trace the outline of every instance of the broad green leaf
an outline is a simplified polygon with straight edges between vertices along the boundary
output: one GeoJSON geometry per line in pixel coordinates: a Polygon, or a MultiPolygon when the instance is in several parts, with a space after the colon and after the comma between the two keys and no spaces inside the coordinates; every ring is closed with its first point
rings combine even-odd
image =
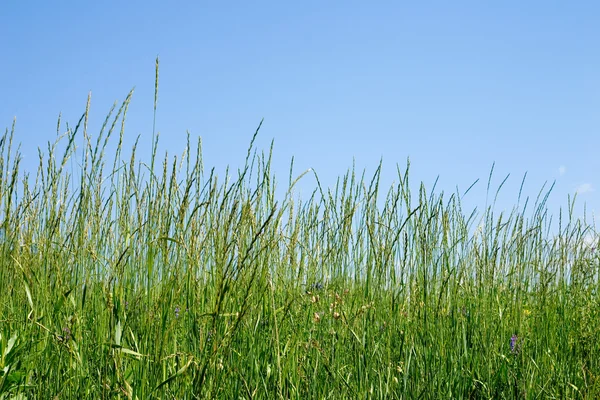
{"type": "Polygon", "coordinates": [[[118,320],[115,329],[115,343],[117,346],[121,346],[122,328],[120,320],[118,320]]]}

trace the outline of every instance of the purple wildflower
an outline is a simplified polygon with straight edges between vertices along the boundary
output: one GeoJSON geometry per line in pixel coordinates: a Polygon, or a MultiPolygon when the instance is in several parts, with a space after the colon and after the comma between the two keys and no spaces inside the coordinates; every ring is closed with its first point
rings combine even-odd
{"type": "Polygon", "coordinates": [[[179,316],[180,309],[181,308],[177,307],[175,309],[175,315],[177,319],[179,316]]]}
{"type": "Polygon", "coordinates": [[[324,287],[324,286],[321,282],[317,282],[310,285],[309,290],[312,291],[319,291],[323,289],[324,287]]]}
{"type": "Polygon", "coordinates": [[[510,344],[511,353],[516,354],[519,352],[519,337],[515,334],[511,335],[510,344]]]}
{"type": "Polygon", "coordinates": [[[71,331],[68,327],[64,327],[66,328],[63,328],[64,336],[62,335],[58,335],[57,337],[60,342],[64,342],[68,341],[71,337],[71,331]]]}

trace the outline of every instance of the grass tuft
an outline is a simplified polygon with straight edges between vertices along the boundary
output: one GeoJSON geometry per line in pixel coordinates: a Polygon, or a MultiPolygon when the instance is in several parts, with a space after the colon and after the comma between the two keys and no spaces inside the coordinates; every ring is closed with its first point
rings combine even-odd
{"type": "MultiPolygon", "coordinates": [[[[459,194],[428,193],[422,184],[415,194],[409,181],[409,165],[397,168],[398,183],[386,190],[380,186],[381,163],[371,177],[352,168],[330,189],[318,185],[307,201],[294,196],[294,186],[307,172],[294,177],[292,160],[286,193],[278,199],[271,164],[272,152],[257,152],[252,139],[243,169],[219,179],[212,169],[205,173],[200,140],[192,147],[189,138],[181,156],[157,158],[158,134],[154,132],[150,163],[137,161],[137,140],[126,158],[122,147],[126,114],[132,96],[131,92],[118,109],[113,105],[95,142],[87,130],[91,96],[81,120],[41,152],[35,177],[20,171],[21,155],[13,146],[15,124],[0,137],[0,359],[0,398],[306,398],[600,398],[600,344],[599,258],[594,245],[599,239],[592,226],[573,217],[573,200],[559,216],[557,233],[545,206],[549,191],[543,188],[533,205],[527,199],[510,213],[495,214],[493,204],[481,212],[464,213],[459,194]],[[115,158],[107,161],[106,146],[120,124],[115,158]]],[[[158,97],[158,57],[153,118],[158,97]]]]}

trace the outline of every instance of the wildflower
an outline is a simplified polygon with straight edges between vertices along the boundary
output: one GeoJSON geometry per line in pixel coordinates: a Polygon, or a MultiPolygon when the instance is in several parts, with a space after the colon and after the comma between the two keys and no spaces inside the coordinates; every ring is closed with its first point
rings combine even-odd
{"type": "Polygon", "coordinates": [[[341,314],[340,316],[340,313],[336,312],[333,313],[333,318],[336,320],[340,318],[341,314]]]}
{"type": "Polygon", "coordinates": [[[510,344],[511,353],[514,354],[518,354],[518,353],[520,349],[520,342],[519,337],[515,334],[511,335],[510,344]]]}
{"type": "Polygon", "coordinates": [[[175,317],[177,318],[179,317],[180,309],[181,308],[177,307],[175,309],[175,317]]]}
{"type": "Polygon", "coordinates": [[[321,282],[317,282],[310,285],[308,290],[307,292],[309,295],[311,291],[318,291],[322,290],[324,286],[323,285],[321,282]]]}
{"type": "Polygon", "coordinates": [[[64,327],[66,328],[63,328],[64,335],[58,335],[57,337],[60,342],[67,342],[71,337],[71,331],[68,327],[64,327]]]}

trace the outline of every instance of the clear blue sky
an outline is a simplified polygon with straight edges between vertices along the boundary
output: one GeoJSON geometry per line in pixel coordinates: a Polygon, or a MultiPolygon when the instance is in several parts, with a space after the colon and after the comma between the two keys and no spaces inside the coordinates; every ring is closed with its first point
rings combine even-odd
{"type": "MultiPolygon", "coordinates": [[[[74,125],[84,109],[88,92],[92,92],[91,134],[97,133],[109,107],[136,86],[125,135],[128,148],[138,134],[142,134],[141,158],[147,159],[151,140],[155,56],[160,56],[160,87],[157,129],[162,134],[161,152],[181,153],[187,132],[203,138],[206,167],[238,166],[243,160],[250,139],[261,118],[265,119],[258,147],[267,149],[271,139],[275,140],[274,166],[282,186],[286,183],[290,158],[295,155],[297,173],[312,166],[327,186],[350,167],[354,157],[357,167],[372,173],[383,156],[385,185],[393,182],[396,163],[403,165],[410,156],[413,182],[424,181],[429,188],[439,174],[439,188],[445,191],[464,190],[477,178],[486,181],[492,163],[496,162],[495,186],[510,172],[511,176],[501,197],[502,207],[510,207],[516,200],[523,173],[529,172],[525,192],[534,195],[544,182],[556,182],[550,206],[565,205],[567,194],[579,191],[579,203],[587,202],[589,210],[600,210],[599,149],[600,139],[600,3],[593,1],[413,2],[301,1],[211,2],[119,1],[85,2],[12,1],[1,5],[0,126],[9,126],[17,116],[16,140],[22,142],[26,168],[33,170],[37,164],[37,149],[55,138],[57,114],[74,125]]],[[[469,197],[473,205],[485,202],[485,181],[469,197]]],[[[315,182],[309,178],[305,185],[310,188],[315,182]]]]}

